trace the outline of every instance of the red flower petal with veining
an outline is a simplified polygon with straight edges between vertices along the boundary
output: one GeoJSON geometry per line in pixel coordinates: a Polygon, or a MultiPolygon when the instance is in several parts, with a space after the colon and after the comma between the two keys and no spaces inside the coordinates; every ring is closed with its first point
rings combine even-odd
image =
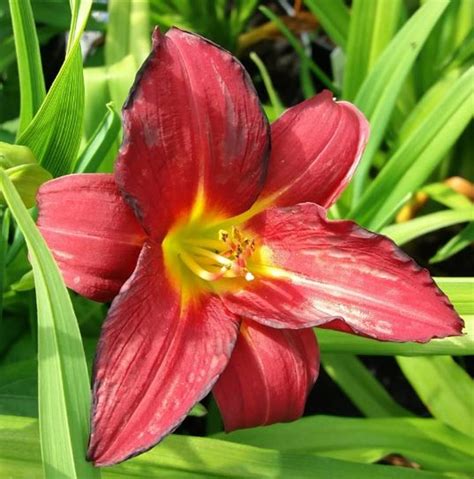
{"type": "Polygon", "coordinates": [[[319,352],[314,333],[311,329],[295,330],[273,329],[251,321],[244,321],[230,362],[214,387],[213,392],[222,415],[226,431],[242,428],[294,420],[302,416],[307,396],[317,377],[319,368],[319,352]]]}
{"type": "Polygon", "coordinates": [[[228,363],[238,333],[238,320],[227,311],[217,297],[209,296],[196,299],[194,303],[183,304],[179,293],[170,286],[165,273],[160,246],[147,243],[143,249],[136,269],[112,304],[101,334],[94,371],[94,401],[92,417],[92,429],[88,456],[97,467],[119,462],[150,448],[178,426],[192,406],[206,395],[228,363]]]}
{"type": "Polygon", "coordinates": [[[244,290],[226,294],[225,305],[235,313],[274,327],[285,328],[297,328],[320,325],[335,319],[342,319],[353,331],[383,340],[425,342],[432,338],[459,335],[463,324],[446,297],[434,284],[427,270],[421,268],[387,238],[367,231],[348,221],[327,221],[323,208],[308,203],[286,208],[274,208],[257,215],[245,227],[253,231],[263,244],[262,262],[266,262],[268,266],[257,266],[254,272],[256,279],[244,290]]]}
{"type": "Polygon", "coordinates": [[[276,121],[272,124],[272,149],[269,163],[267,180],[259,199],[273,198],[272,205],[287,206],[302,202],[312,202],[328,207],[334,202],[350,180],[362,154],[369,135],[369,124],[363,115],[351,103],[334,101],[331,92],[326,91],[289,109],[276,121]]]}
{"type": "Polygon", "coordinates": [[[269,146],[269,128],[252,85],[242,65],[227,52],[196,35],[173,28],[164,36],[155,30],[153,51],[140,72],[123,112],[124,124],[124,139],[116,169],[117,181],[149,233],[155,238],[161,238],[175,222],[188,220],[192,210],[196,216],[205,208],[209,214],[231,216],[249,208],[261,190],[266,170],[266,158],[269,146]]]}
{"type": "Polygon", "coordinates": [[[116,186],[113,175],[105,174],[77,174],[63,177],[47,182],[40,188],[37,199],[39,210],[38,225],[62,272],[66,285],[83,296],[98,301],[108,301],[113,299],[134,269],[146,235],[129,206],[125,203],[116,186]]]}

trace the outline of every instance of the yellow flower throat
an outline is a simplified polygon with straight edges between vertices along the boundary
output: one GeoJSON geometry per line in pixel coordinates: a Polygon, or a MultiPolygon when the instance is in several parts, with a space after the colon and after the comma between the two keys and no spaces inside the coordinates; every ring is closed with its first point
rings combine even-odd
{"type": "Polygon", "coordinates": [[[168,235],[163,243],[166,264],[172,276],[182,285],[193,288],[199,284],[203,285],[200,279],[210,288],[232,287],[232,283],[244,281],[249,282],[255,279],[249,263],[256,250],[256,239],[235,226],[224,229],[216,227],[205,230],[192,226],[188,226],[168,235]]]}

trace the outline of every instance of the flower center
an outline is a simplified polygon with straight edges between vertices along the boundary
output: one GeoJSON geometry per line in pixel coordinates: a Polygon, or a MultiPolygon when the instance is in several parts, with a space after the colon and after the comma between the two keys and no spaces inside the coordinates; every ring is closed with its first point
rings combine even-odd
{"type": "Polygon", "coordinates": [[[178,283],[186,286],[190,286],[192,290],[199,285],[206,287],[206,284],[213,289],[225,289],[242,286],[247,282],[254,280],[254,275],[249,267],[249,262],[256,249],[256,240],[235,226],[224,229],[217,227],[207,229],[191,224],[168,235],[163,244],[166,262],[168,269],[178,283]]]}
{"type": "Polygon", "coordinates": [[[255,250],[255,240],[244,236],[238,228],[232,226],[231,231],[223,230],[219,230],[216,239],[208,238],[190,238],[182,240],[182,248],[178,255],[181,260],[188,269],[200,278],[206,281],[214,281],[225,278],[237,278],[242,277],[248,281],[252,281],[255,277],[249,270],[247,266],[247,262],[255,250]]]}

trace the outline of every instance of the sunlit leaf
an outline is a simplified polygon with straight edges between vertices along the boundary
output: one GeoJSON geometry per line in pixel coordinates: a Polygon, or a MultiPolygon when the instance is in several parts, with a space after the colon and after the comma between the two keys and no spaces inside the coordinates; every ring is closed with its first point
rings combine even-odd
{"type": "MultiPolygon", "coordinates": [[[[414,469],[361,464],[309,454],[307,451],[297,452],[263,448],[209,438],[174,435],[169,437],[159,446],[144,454],[116,466],[102,469],[102,478],[127,478],[148,479],[152,477],[163,477],[167,479],[206,479],[210,478],[227,479],[266,479],[275,478],[322,479],[352,479],[356,478],[373,479],[437,479],[452,478],[452,474],[441,472],[418,471],[414,469]]],[[[38,443],[37,421],[33,419],[7,416],[0,416],[0,470],[8,477],[40,478],[41,470],[38,443]]],[[[439,434],[435,427],[430,428],[427,433],[430,437],[439,434]]],[[[440,457],[437,464],[442,464],[444,460],[440,457]]],[[[453,454],[457,459],[464,456],[453,454]]]]}
{"type": "Polygon", "coordinates": [[[446,0],[429,0],[422,5],[404,25],[379,57],[370,74],[366,77],[353,102],[367,115],[371,125],[371,136],[353,181],[353,190],[355,201],[359,198],[364,190],[369,170],[375,155],[381,143],[399,94],[410,70],[422,46],[439,18],[450,2],[446,0]]]}
{"type": "Polygon", "coordinates": [[[44,470],[47,477],[89,478],[98,477],[98,473],[85,461],[85,450],[88,433],[90,394],[88,374],[80,333],[70,299],[60,273],[46,244],[6,174],[0,169],[0,186],[6,201],[18,226],[25,237],[35,278],[38,318],[39,415],[41,426],[41,439],[44,470]]]}
{"type": "Polygon", "coordinates": [[[400,202],[409,194],[417,190],[440,162],[447,151],[459,137],[471,119],[472,113],[469,99],[472,93],[472,85],[474,81],[474,68],[471,68],[458,79],[449,92],[437,106],[395,152],[381,172],[365,191],[357,205],[349,215],[362,225],[374,229],[384,225],[390,220],[400,202]]]}
{"type": "Polygon", "coordinates": [[[21,101],[20,108],[20,116],[18,128],[18,136],[22,133],[31,121],[38,110],[46,94],[40,55],[38,39],[35,26],[32,9],[29,0],[9,0],[10,10],[13,28],[20,84],[20,97],[21,101]]]}

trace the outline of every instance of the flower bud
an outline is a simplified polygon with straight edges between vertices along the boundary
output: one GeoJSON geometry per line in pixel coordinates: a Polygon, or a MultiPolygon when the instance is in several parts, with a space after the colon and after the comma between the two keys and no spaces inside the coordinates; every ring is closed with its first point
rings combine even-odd
{"type": "MultiPolygon", "coordinates": [[[[52,178],[51,174],[37,163],[33,154],[28,147],[0,142],[0,168],[3,168],[15,187],[27,208],[32,208],[35,204],[35,200],[38,188],[45,182],[52,178]]],[[[4,197],[0,191],[0,202],[4,204],[4,197]]]]}

